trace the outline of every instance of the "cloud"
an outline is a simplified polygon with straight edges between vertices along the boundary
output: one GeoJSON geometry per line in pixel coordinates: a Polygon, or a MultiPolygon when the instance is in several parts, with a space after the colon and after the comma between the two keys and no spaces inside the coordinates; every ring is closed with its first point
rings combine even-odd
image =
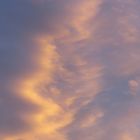
{"type": "Polygon", "coordinates": [[[0,5],[1,24],[0,27],[0,125],[0,139],[5,140],[24,140],[28,139],[33,140],[86,140],[118,140],[138,140],[139,120],[140,115],[139,111],[139,83],[140,79],[139,52],[140,52],[139,45],[139,1],[136,0],[123,2],[119,0],[115,1],[107,0],[72,0],[68,1],[64,0],[26,0],[22,1],[16,0],[11,1],[5,0],[1,0],[0,5]]]}

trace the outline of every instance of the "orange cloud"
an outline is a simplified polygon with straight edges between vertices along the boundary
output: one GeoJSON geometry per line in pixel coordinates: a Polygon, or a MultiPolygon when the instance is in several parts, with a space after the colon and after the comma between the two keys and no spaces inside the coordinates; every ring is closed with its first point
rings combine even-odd
{"type": "MultiPolygon", "coordinates": [[[[71,139],[82,140],[100,140],[104,139],[110,140],[119,138],[121,140],[136,140],[138,135],[138,129],[135,125],[139,120],[139,111],[137,111],[139,104],[139,74],[140,66],[138,65],[140,59],[139,54],[140,52],[138,42],[139,34],[135,25],[129,21],[138,19],[132,14],[130,18],[125,15],[121,16],[116,12],[112,10],[117,10],[115,3],[119,5],[121,1],[116,2],[97,0],[73,0],[69,1],[61,0],[47,0],[41,1],[34,0],[32,6],[36,8],[32,11],[42,11],[34,15],[43,15],[36,19],[40,20],[34,25],[32,30],[26,32],[31,32],[29,39],[25,38],[24,41],[30,42],[29,45],[22,45],[26,48],[16,52],[20,53],[13,62],[15,65],[15,60],[20,59],[17,63],[21,62],[21,64],[11,66],[11,73],[1,83],[0,87],[6,95],[2,95],[1,106],[8,105],[3,108],[10,108],[6,113],[5,109],[2,113],[8,115],[11,113],[11,117],[4,119],[17,120],[13,131],[11,130],[12,126],[7,126],[0,134],[0,139],[5,140],[17,140],[21,139],[26,140],[67,140],[71,139]],[[47,12],[45,5],[49,9],[47,12]],[[7,113],[11,109],[13,110],[9,113],[7,113]],[[108,9],[111,11],[106,11],[108,9]]],[[[7,63],[6,57],[3,63],[7,63]]],[[[32,28],[32,24],[27,29],[32,28]]],[[[129,1],[125,3],[130,5],[129,1]]],[[[132,11],[127,10],[128,13],[132,11]]],[[[1,132],[2,127],[0,127],[1,132]]]]}

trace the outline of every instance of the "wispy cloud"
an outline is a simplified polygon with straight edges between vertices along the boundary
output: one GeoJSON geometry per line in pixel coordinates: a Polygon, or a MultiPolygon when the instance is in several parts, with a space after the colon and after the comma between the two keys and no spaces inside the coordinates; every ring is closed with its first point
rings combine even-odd
{"type": "Polygon", "coordinates": [[[140,68],[139,64],[140,60],[139,53],[140,53],[139,30],[140,21],[139,12],[140,4],[138,0],[134,0],[122,1],[118,0],[114,1],[108,0],[72,0],[68,1],[64,0],[26,0],[22,1],[16,0],[11,1],[3,0],[0,3],[1,22],[0,29],[0,139],[5,140],[58,140],[134,140],[138,140],[140,127],[140,114],[139,110],[140,104],[140,87],[140,68]]]}

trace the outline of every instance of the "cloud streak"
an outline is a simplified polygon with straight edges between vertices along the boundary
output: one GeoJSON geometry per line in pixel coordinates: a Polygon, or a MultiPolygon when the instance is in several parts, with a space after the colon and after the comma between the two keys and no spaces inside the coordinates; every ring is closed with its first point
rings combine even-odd
{"type": "Polygon", "coordinates": [[[139,26],[140,21],[139,12],[140,4],[138,0],[133,0],[123,1],[118,0],[114,1],[108,0],[72,0],[68,1],[64,0],[26,0],[22,1],[16,0],[11,1],[3,0],[0,3],[1,22],[0,29],[0,139],[5,140],[60,140],[134,140],[138,140],[140,127],[140,114],[139,109],[140,105],[139,84],[140,86],[139,45],[139,26]]]}

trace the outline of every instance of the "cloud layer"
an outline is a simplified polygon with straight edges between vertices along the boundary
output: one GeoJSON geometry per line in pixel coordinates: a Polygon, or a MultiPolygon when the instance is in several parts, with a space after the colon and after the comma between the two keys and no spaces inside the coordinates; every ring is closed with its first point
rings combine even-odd
{"type": "Polygon", "coordinates": [[[108,0],[26,0],[1,0],[0,5],[1,24],[0,25],[0,139],[5,140],[96,140],[138,140],[140,136],[139,132],[140,130],[140,94],[140,68],[139,64],[140,60],[140,43],[139,39],[140,35],[140,18],[139,14],[140,2],[137,0],[118,0],[114,1],[108,0]]]}

